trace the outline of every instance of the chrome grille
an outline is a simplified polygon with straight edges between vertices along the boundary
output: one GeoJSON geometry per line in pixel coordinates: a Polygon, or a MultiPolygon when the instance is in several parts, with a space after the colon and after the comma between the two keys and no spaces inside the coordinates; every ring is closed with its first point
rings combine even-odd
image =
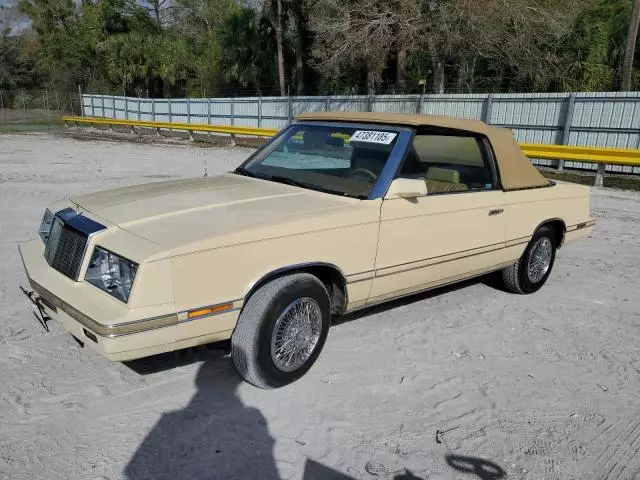
{"type": "Polygon", "coordinates": [[[85,234],[64,223],[58,216],[54,221],[44,254],[47,261],[51,267],[68,277],[74,280],[78,278],[79,271],[82,263],[88,236],[85,234]]]}

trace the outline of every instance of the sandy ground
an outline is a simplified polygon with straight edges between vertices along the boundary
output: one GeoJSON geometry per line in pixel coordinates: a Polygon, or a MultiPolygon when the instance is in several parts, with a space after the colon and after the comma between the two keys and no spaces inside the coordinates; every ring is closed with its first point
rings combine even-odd
{"type": "Polygon", "coordinates": [[[87,349],[82,349],[56,324],[48,335],[36,322],[17,285],[26,283],[15,243],[35,237],[44,206],[58,198],[99,189],[176,177],[202,175],[205,159],[210,173],[226,171],[244,159],[251,150],[79,140],[45,135],[0,135],[0,468],[1,479],[286,478],[394,478],[449,479],[453,478],[594,479],[640,479],[640,239],[640,194],[593,189],[592,209],[599,219],[593,238],[561,250],[547,286],[533,296],[513,296],[480,281],[415,297],[353,316],[334,326],[319,361],[301,381],[277,391],[262,391],[240,381],[223,350],[205,348],[155,357],[129,365],[111,363],[87,349]],[[436,430],[446,431],[437,442],[436,430]]]}

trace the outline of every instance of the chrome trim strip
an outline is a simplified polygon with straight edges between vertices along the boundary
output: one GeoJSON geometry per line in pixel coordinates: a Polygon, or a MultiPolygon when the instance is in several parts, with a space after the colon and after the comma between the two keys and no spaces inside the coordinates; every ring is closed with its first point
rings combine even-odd
{"type": "Polygon", "coordinates": [[[578,230],[595,226],[597,220],[593,219],[586,222],[581,222],[581,223],[569,226],[566,227],[566,232],[572,232],[578,230]]]}
{"type": "MultiPolygon", "coordinates": [[[[501,246],[500,247],[473,253],[448,259],[435,262],[413,267],[408,268],[398,271],[389,273],[379,274],[376,270],[376,278],[381,278],[393,275],[404,273],[411,271],[434,266],[449,262],[467,258],[487,253],[492,253],[503,249],[505,247],[501,246]]],[[[412,264],[430,260],[431,259],[426,259],[415,262],[411,262],[412,264]]],[[[390,269],[396,267],[387,267],[384,269],[390,269]]],[[[435,258],[441,258],[439,257],[432,257],[435,258]]]]}
{"type": "Polygon", "coordinates": [[[389,302],[414,295],[418,295],[418,294],[444,287],[488,274],[497,271],[499,271],[512,263],[510,262],[501,264],[498,268],[492,268],[486,271],[482,271],[481,273],[473,273],[469,275],[458,278],[454,280],[448,281],[427,287],[394,296],[384,299],[371,302],[368,301],[363,305],[350,309],[345,313],[350,313],[389,302]]]}
{"type": "Polygon", "coordinates": [[[112,338],[130,334],[140,333],[164,327],[174,326],[178,324],[178,317],[175,313],[161,316],[151,317],[113,325],[99,323],[58,297],[53,294],[33,280],[29,279],[32,287],[37,294],[46,299],[51,303],[88,329],[101,337],[112,338]]]}
{"type": "MultiPolygon", "coordinates": [[[[381,271],[414,264],[443,258],[468,252],[476,252],[472,255],[486,253],[505,248],[505,242],[497,243],[460,251],[432,257],[429,257],[418,260],[403,263],[379,268],[375,270],[375,276],[378,277],[378,273],[381,271]],[[498,247],[496,248],[492,248],[488,250],[477,252],[479,250],[488,248],[490,247],[498,247]]],[[[464,256],[456,257],[438,262],[439,263],[444,263],[451,260],[455,260],[459,258],[467,258],[464,256]]],[[[425,266],[433,265],[438,263],[433,263],[425,266]]],[[[416,268],[422,268],[421,266],[416,268]]]]}
{"type": "Polygon", "coordinates": [[[506,248],[516,246],[526,243],[527,243],[531,240],[532,236],[528,234],[528,236],[521,237],[506,241],[506,248]]]}
{"type": "Polygon", "coordinates": [[[360,279],[352,280],[348,280],[347,278],[347,285],[350,285],[362,282],[367,281],[373,280],[375,278],[375,274],[374,276],[365,277],[360,279]]]}
{"type": "Polygon", "coordinates": [[[576,230],[578,230],[591,227],[591,226],[595,226],[595,220],[590,221],[577,224],[576,226],[576,230]]]}
{"type": "Polygon", "coordinates": [[[375,269],[371,269],[371,270],[364,271],[351,274],[348,274],[347,277],[352,277],[369,273],[374,273],[375,271],[375,269]]]}

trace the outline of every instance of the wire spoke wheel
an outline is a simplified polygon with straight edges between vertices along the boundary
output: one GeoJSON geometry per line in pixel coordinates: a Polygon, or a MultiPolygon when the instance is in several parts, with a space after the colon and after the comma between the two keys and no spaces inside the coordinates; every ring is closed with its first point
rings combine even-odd
{"type": "Polygon", "coordinates": [[[271,357],[274,364],[280,371],[289,372],[296,370],[306,363],[312,354],[320,338],[322,329],[322,313],[319,305],[313,298],[305,297],[296,300],[287,306],[276,321],[271,340],[271,357]]]}
{"type": "Polygon", "coordinates": [[[527,273],[529,280],[533,283],[538,283],[544,278],[550,267],[553,254],[553,246],[551,240],[546,236],[538,239],[532,247],[527,267],[527,273]]]}

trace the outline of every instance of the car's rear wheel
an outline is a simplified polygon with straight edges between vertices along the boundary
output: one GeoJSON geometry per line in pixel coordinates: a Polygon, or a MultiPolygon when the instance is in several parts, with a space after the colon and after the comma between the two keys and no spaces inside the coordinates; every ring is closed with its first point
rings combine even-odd
{"type": "Polygon", "coordinates": [[[249,299],[243,309],[231,339],[231,354],[236,369],[245,380],[260,388],[277,388],[293,382],[305,374],[317,359],[324,345],[330,324],[330,301],[326,288],[318,278],[306,273],[297,273],[272,280],[259,288],[249,299]]]}
{"type": "Polygon", "coordinates": [[[533,293],[540,289],[546,282],[551,272],[555,260],[556,248],[556,237],[554,232],[550,226],[543,226],[537,230],[520,259],[513,265],[503,270],[503,280],[506,288],[514,293],[523,294],[528,294],[533,293]]]}

